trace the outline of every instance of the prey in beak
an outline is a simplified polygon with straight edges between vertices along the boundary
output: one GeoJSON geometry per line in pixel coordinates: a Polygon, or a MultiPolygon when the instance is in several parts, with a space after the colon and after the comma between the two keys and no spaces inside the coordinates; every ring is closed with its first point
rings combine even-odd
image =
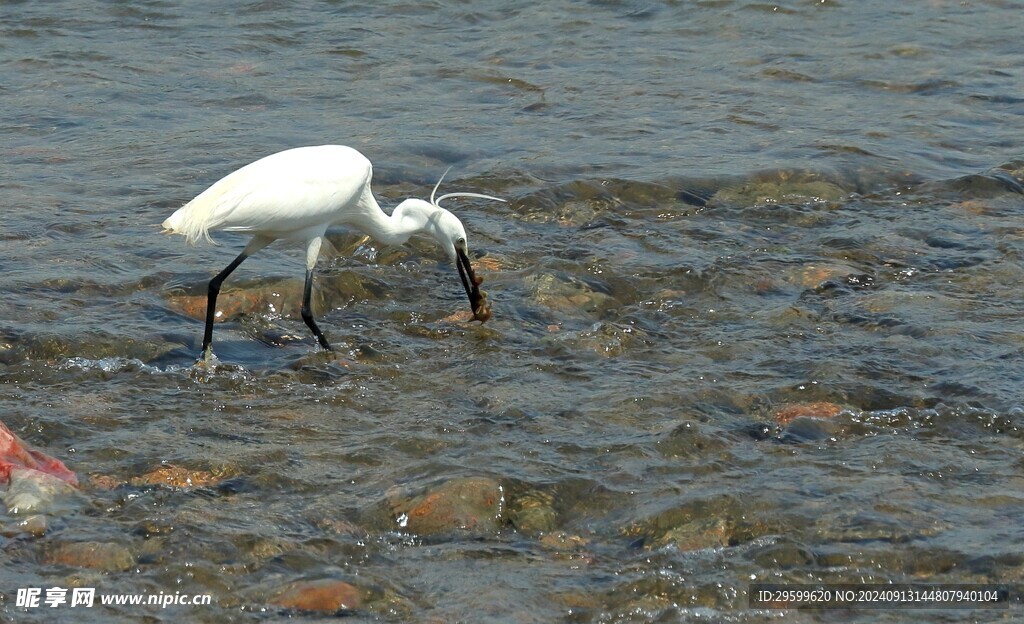
{"type": "Polygon", "coordinates": [[[476,276],[471,266],[468,255],[460,246],[456,245],[456,262],[459,273],[469,299],[474,319],[484,323],[492,317],[491,305],[486,301],[486,293],[481,291],[479,287],[484,278],[476,276]]]}

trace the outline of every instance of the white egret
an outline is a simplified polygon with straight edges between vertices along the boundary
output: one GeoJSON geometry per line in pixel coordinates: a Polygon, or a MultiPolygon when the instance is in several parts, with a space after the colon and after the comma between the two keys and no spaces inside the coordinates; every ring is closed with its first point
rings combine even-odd
{"type": "Polygon", "coordinates": [[[435,198],[440,179],[431,194],[430,201],[407,199],[399,204],[389,216],[380,208],[371,191],[372,165],[366,157],[353,148],[339,145],[324,145],[295,148],[272,154],[245,166],[219,180],[163,222],[164,232],[182,234],[191,245],[204,238],[211,242],[210,232],[216,230],[248,233],[254,236],[237,257],[210,281],[202,355],[203,361],[210,358],[216,302],[223,281],[248,257],[277,239],[303,240],[306,247],[306,275],[300,315],[324,349],[330,350],[330,345],[314,320],[310,306],[313,272],[326,230],[333,225],[348,225],[357,228],[383,244],[400,245],[417,233],[427,234],[437,241],[457,267],[475,319],[484,322],[491,317],[491,308],[479,286],[483,279],[476,276],[470,264],[466,231],[459,219],[438,204],[447,198],[468,197],[505,201],[499,198],[475,193],[451,193],[435,198]]]}

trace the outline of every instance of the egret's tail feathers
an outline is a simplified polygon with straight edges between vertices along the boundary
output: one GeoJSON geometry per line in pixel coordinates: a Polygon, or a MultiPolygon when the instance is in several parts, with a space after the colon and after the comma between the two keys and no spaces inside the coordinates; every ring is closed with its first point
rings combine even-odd
{"type": "Polygon", "coordinates": [[[193,203],[189,203],[176,211],[161,224],[165,233],[174,233],[183,235],[191,246],[203,239],[210,243],[214,242],[209,233],[209,227],[203,211],[196,211],[193,203]]]}

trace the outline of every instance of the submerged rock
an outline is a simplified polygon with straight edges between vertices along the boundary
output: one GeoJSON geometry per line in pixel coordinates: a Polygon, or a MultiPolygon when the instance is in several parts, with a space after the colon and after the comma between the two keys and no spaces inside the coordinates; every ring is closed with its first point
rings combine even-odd
{"type": "Polygon", "coordinates": [[[441,534],[456,531],[495,532],[503,525],[505,512],[505,493],[502,484],[494,479],[483,477],[465,477],[449,480],[417,496],[409,497],[399,494],[390,495],[388,501],[393,517],[400,527],[411,533],[421,535],[441,534]]]}
{"type": "Polygon", "coordinates": [[[781,426],[785,426],[794,420],[802,417],[824,419],[831,419],[843,412],[843,407],[837,404],[829,402],[813,402],[809,403],[788,404],[781,406],[772,411],[772,419],[781,426]]]}
{"type": "Polygon", "coordinates": [[[527,534],[540,535],[552,532],[558,525],[558,514],[554,506],[554,495],[550,492],[538,490],[530,490],[513,498],[509,501],[509,517],[512,524],[519,532],[527,534]]]}
{"type": "Polygon", "coordinates": [[[85,568],[107,572],[124,571],[132,568],[135,564],[135,558],[127,547],[117,543],[109,542],[88,541],[86,542],[70,542],[57,544],[49,549],[42,558],[44,562],[50,564],[57,564],[85,568]]]}
{"type": "Polygon", "coordinates": [[[596,291],[589,285],[579,280],[573,279],[562,279],[551,274],[527,277],[526,281],[530,288],[532,298],[539,304],[558,312],[582,311],[589,313],[597,313],[611,306],[615,303],[613,298],[608,294],[596,291]]]}
{"type": "Polygon", "coordinates": [[[857,270],[850,266],[842,264],[809,264],[798,267],[786,275],[784,279],[788,282],[806,289],[816,289],[829,282],[844,281],[848,276],[857,274],[857,270]]]}
{"type": "Polygon", "coordinates": [[[65,481],[50,474],[31,469],[13,467],[10,471],[10,483],[7,491],[1,495],[10,515],[49,514],[59,511],[77,496],[77,489],[65,481]]]}
{"type": "Polygon", "coordinates": [[[721,189],[707,202],[710,207],[721,205],[748,207],[769,204],[777,204],[819,202],[835,202],[846,196],[847,192],[836,184],[817,178],[812,174],[785,172],[779,172],[736,186],[721,189]]]}
{"type": "Polygon", "coordinates": [[[682,551],[691,551],[728,546],[730,541],[730,526],[725,518],[700,518],[674,527],[659,535],[648,544],[650,548],[655,549],[667,546],[672,546],[682,551]]]}
{"type": "Polygon", "coordinates": [[[691,501],[679,507],[666,510],[636,522],[624,530],[625,535],[641,537],[644,548],[652,550],[671,547],[684,551],[702,550],[708,548],[718,548],[746,543],[764,535],[775,532],[748,503],[731,495],[704,500],[691,501]]]}
{"type": "MultiPolygon", "coordinates": [[[[227,288],[217,297],[217,308],[214,321],[223,321],[244,314],[268,314],[276,316],[286,316],[298,312],[301,302],[303,282],[295,280],[283,280],[277,283],[227,288]]],[[[207,293],[196,295],[175,294],[167,297],[167,305],[175,311],[198,320],[205,320],[208,300],[207,293]]]]}
{"type": "Polygon", "coordinates": [[[363,605],[363,594],[361,590],[353,585],[344,581],[333,579],[322,579],[310,581],[300,581],[291,583],[277,592],[270,602],[275,605],[295,610],[335,613],[343,610],[358,609],[363,605]]]}
{"type": "Polygon", "coordinates": [[[174,465],[167,464],[143,475],[130,479],[129,483],[134,486],[159,485],[164,485],[174,488],[187,488],[213,486],[224,480],[228,475],[201,470],[194,470],[174,465]]]}
{"type": "Polygon", "coordinates": [[[728,449],[728,443],[724,436],[709,426],[692,420],[686,420],[676,427],[666,436],[658,441],[656,445],[659,452],[666,457],[693,460],[706,463],[719,459],[729,459],[731,455],[728,449]]]}
{"type": "MultiPolygon", "coordinates": [[[[219,322],[250,314],[272,317],[299,318],[305,281],[300,278],[287,278],[270,281],[228,283],[218,297],[215,321],[219,322]]],[[[374,300],[384,298],[389,292],[388,284],[348,271],[317,276],[311,300],[314,311],[325,310],[350,300],[374,300]]],[[[181,314],[200,320],[205,320],[208,299],[204,283],[202,292],[198,294],[171,294],[166,297],[168,307],[181,314]]]]}
{"type": "Polygon", "coordinates": [[[46,515],[38,514],[26,517],[18,521],[0,527],[0,535],[7,537],[15,537],[21,535],[30,535],[34,537],[40,537],[45,534],[49,527],[49,522],[46,515]]]}

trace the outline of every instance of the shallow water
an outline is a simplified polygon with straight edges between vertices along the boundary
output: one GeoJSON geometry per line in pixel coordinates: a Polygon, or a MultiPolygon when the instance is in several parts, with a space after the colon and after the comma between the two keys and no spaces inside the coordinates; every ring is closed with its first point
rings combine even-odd
{"type": "MultiPolygon", "coordinates": [[[[45,536],[0,536],[0,617],[13,621],[270,621],[293,613],[271,599],[294,580],[344,579],[363,592],[358,621],[640,622],[645,621],[918,621],[921,611],[772,612],[746,609],[750,582],[1019,583],[1024,576],[1022,258],[1024,251],[1024,109],[1018,7],[1010,2],[559,2],[511,10],[502,3],[219,3],[0,3],[0,238],[0,421],[80,474],[84,497],[49,518],[45,536]],[[406,196],[424,197],[448,166],[444,189],[499,194],[510,204],[456,200],[495,311],[486,326],[448,319],[467,307],[454,269],[428,240],[389,250],[339,229],[318,268],[315,307],[336,355],[320,353],[297,313],[302,274],[300,251],[277,245],[248,260],[226,284],[214,338],[219,366],[196,369],[206,284],[246,243],[236,235],[196,249],[158,232],[165,216],[232,169],[278,149],[319,142],[353,144],[375,163],[375,192],[387,209],[406,196]],[[479,476],[501,486],[495,517],[466,530],[417,531],[398,511],[410,497],[479,476]],[[17,588],[95,586],[100,593],[210,593],[213,606],[18,608],[17,588]],[[54,552],[84,540],[126,547],[132,566],[70,565],[54,552]],[[153,485],[169,464],[189,471],[193,484],[153,485]]],[[[1014,611],[930,611],[930,621],[1012,621],[1014,611]]]]}

